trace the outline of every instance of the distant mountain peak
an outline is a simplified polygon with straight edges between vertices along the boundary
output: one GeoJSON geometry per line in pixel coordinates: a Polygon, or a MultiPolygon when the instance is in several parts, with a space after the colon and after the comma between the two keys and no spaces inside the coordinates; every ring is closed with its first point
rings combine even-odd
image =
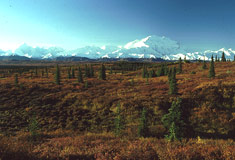
{"type": "Polygon", "coordinates": [[[188,51],[176,41],[164,36],[151,35],[144,38],[135,40],[130,42],[123,46],[119,46],[105,45],[101,47],[95,46],[87,46],[73,50],[64,50],[63,48],[52,46],[47,48],[43,47],[33,47],[25,43],[23,44],[13,53],[10,51],[6,51],[0,50],[0,56],[8,56],[15,55],[24,56],[30,58],[51,59],[59,57],[84,57],[93,59],[100,58],[158,58],[162,58],[168,60],[175,60],[186,57],[186,58],[191,60],[200,59],[210,60],[212,55],[220,57],[224,51],[227,59],[234,59],[235,51],[230,48],[228,50],[224,48],[217,50],[206,50],[203,52],[192,52],[188,51]]]}

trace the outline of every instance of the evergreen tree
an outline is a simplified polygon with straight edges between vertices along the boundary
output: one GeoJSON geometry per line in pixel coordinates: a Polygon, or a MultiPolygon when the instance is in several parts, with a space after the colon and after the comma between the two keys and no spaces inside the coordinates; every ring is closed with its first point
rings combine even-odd
{"type": "Polygon", "coordinates": [[[187,61],[186,56],[185,54],[184,60],[185,64],[187,61]]]}
{"type": "Polygon", "coordinates": [[[35,112],[30,120],[29,124],[28,129],[31,135],[32,139],[32,140],[36,140],[37,136],[39,135],[38,131],[39,129],[39,125],[36,119],[36,117],[35,112]]]}
{"type": "Polygon", "coordinates": [[[180,56],[179,60],[178,73],[182,73],[182,61],[180,56]]]}
{"type": "Polygon", "coordinates": [[[46,76],[48,79],[48,68],[47,67],[45,68],[46,76]]]}
{"type": "Polygon", "coordinates": [[[225,53],[223,51],[221,59],[222,62],[226,62],[225,53]]]}
{"type": "Polygon", "coordinates": [[[84,85],[85,89],[89,88],[88,87],[88,82],[86,80],[84,85]]]}
{"type": "Polygon", "coordinates": [[[167,139],[171,141],[176,140],[181,140],[179,139],[183,138],[184,125],[185,125],[184,121],[182,120],[181,99],[179,98],[177,98],[177,100],[172,102],[172,104],[170,108],[168,109],[169,113],[165,114],[162,118],[163,125],[168,129],[168,134],[166,136],[167,139]]]}
{"type": "Polygon", "coordinates": [[[109,74],[112,74],[113,73],[112,69],[113,70],[111,65],[109,74]]]}
{"type": "Polygon", "coordinates": [[[169,94],[171,95],[179,93],[178,92],[177,84],[176,75],[176,68],[174,67],[175,68],[171,69],[169,76],[168,74],[169,89],[169,94]]]}
{"type": "Polygon", "coordinates": [[[216,62],[218,62],[218,59],[216,54],[215,61],[216,62]]]}
{"type": "Polygon", "coordinates": [[[38,76],[38,70],[36,65],[35,72],[35,76],[38,76]]]}
{"type": "Polygon", "coordinates": [[[213,56],[212,54],[211,61],[209,70],[209,74],[208,77],[210,78],[214,78],[215,76],[214,62],[213,56]]]}
{"type": "Polygon", "coordinates": [[[90,77],[94,77],[94,70],[92,65],[90,65],[90,77]]]}
{"type": "Polygon", "coordinates": [[[155,73],[154,69],[153,69],[149,71],[149,78],[153,78],[156,77],[156,73],[155,73]]]}
{"type": "Polygon", "coordinates": [[[160,75],[158,76],[164,76],[165,72],[164,70],[164,66],[165,65],[161,64],[160,71],[160,75]]]}
{"type": "Polygon", "coordinates": [[[86,64],[85,67],[85,77],[90,78],[90,69],[86,64]]]}
{"type": "Polygon", "coordinates": [[[205,60],[204,58],[202,69],[207,69],[207,66],[205,60]]]}
{"type": "Polygon", "coordinates": [[[72,70],[68,69],[68,79],[71,79],[71,72],[70,71],[72,70]]]}
{"type": "Polygon", "coordinates": [[[18,80],[18,74],[15,74],[15,86],[18,86],[19,81],[18,80]]]}
{"type": "Polygon", "coordinates": [[[235,54],[234,56],[234,63],[235,61],[235,54]]]}
{"type": "Polygon", "coordinates": [[[79,66],[78,71],[78,81],[79,83],[83,83],[83,78],[81,68],[79,66]]]}
{"type": "Polygon", "coordinates": [[[99,79],[104,80],[106,80],[106,75],[105,70],[106,70],[104,65],[102,63],[100,70],[99,79]]]}
{"type": "Polygon", "coordinates": [[[142,78],[146,78],[147,72],[146,66],[144,65],[142,69],[142,78]]]}
{"type": "Polygon", "coordinates": [[[116,116],[114,121],[115,125],[115,134],[116,136],[120,136],[121,134],[121,132],[124,128],[123,117],[121,116],[120,107],[120,103],[118,103],[117,106],[116,112],[116,116]]]}
{"type": "Polygon", "coordinates": [[[145,108],[143,108],[141,115],[139,124],[138,129],[138,133],[139,137],[146,137],[148,132],[147,119],[147,112],[145,108]]]}
{"type": "Polygon", "coordinates": [[[163,66],[164,70],[164,75],[168,75],[168,70],[169,72],[168,67],[166,63],[164,63],[164,68],[163,66]]]}
{"type": "Polygon", "coordinates": [[[75,69],[73,67],[72,70],[71,78],[75,78],[75,69]]]}
{"type": "Polygon", "coordinates": [[[58,63],[56,67],[55,79],[55,83],[58,85],[60,85],[60,71],[58,63]]]}

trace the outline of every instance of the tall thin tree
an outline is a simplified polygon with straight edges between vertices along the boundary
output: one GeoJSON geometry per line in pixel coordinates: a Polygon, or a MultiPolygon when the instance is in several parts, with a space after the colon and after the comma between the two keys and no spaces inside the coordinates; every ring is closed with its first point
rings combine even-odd
{"type": "Polygon", "coordinates": [[[169,113],[165,114],[162,118],[163,125],[168,129],[168,134],[166,136],[167,139],[171,141],[176,140],[181,140],[179,139],[183,138],[184,128],[185,124],[182,118],[182,113],[181,104],[182,100],[179,98],[177,98],[177,100],[172,102],[172,104],[170,108],[168,109],[169,113]]]}
{"type": "Polygon", "coordinates": [[[182,73],[182,61],[180,56],[179,60],[178,69],[178,73],[182,73]]]}
{"type": "Polygon", "coordinates": [[[58,85],[60,85],[60,69],[58,63],[56,67],[55,79],[55,83],[58,85]]]}
{"type": "Polygon", "coordinates": [[[212,54],[211,61],[209,70],[209,74],[208,77],[210,78],[214,78],[215,76],[214,62],[214,59],[212,54]]]}
{"type": "Polygon", "coordinates": [[[221,59],[222,62],[226,62],[225,53],[223,51],[221,59]]]}
{"type": "Polygon", "coordinates": [[[83,83],[83,78],[81,68],[79,66],[78,71],[78,81],[79,83],[83,83]]]}
{"type": "Polygon", "coordinates": [[[101,65],[99,76],[99,79],[104,80],[106,80],[106,70],[104,64],[101,65]]]}

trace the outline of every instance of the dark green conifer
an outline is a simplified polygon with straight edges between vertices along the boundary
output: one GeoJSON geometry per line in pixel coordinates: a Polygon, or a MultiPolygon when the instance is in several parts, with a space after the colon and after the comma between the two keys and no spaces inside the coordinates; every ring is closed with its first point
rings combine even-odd
{"type": "Polygon", "coordinates": [[[106,80],[106,74],[105,70],[106,70],[104,65],[102,64],[100,69],[99,78],[100,79],[102,80],[106,80]]]}
{"type": "Polygon", "coordinates": [[[112,74],[113,72],[112,66],[111,65],[109,74],[112,74]]]}
{"type": "Polygon", "coordinates": [[[153,69],[149,71],[149,78],[153,78],[157,76],[156,75],[154,69],[153,69]]]}
{"type": "Polygon", "coordinates": [[[226,62],[225,53],[223,51],[221,59],[222,62],[226,62]]]}
{"type": "Polygon", "coordinates": [[[214,78],[215,76],[214,62],[213,56],[212,54],[211,61],[209,70],[209,74],[208,77],[210,78],[214,78]]]}
{"type": "Polygon", "coordinates": [[[19,81],[18,80],[18,74],[15,74],[15,86],[18,86],[19,81]]]}
{"type": "Polygon", "coordinates": [[[116,136],[120,136],[122,131],[124,128],[124,123],[123,118],[121,114],[120,107],[120,103],[118,103],[117,106],[116,112],[116,116],[114,121],[115,127],[115,134],[116,136]]]}
{"type": "Polygon", "coordinates": [[[178,73],[182,73],[182,61],[180,56],[179,60],[178,73]]]}
{"type": "Polygon", "coordinates": [[[207,64],[206,66],[205,57],[204,59],[202,69],[207,69],[207,64]]]}
{"type": "Polygon", "coordinates": [[[94,77],[94,70],[92,65],[90,65],[90,77],[94,77]]]}
{"type": "Polygon", "coordinates": [[[81,68],[79,66],[78,71],[78,81],[79,83],[83,83],[83,78],[81,68]]]}
{"type": "Polygon", "coordinates": [[[142,69],[142,78],[146,78],[147,72],[146,66],[144,65],[142,69]]]}
{"type": "Polygon", "coordinates": [[[88,87],[88,82],[86,80],[84,85],[85,87],[86,90],[88,87]]]}
{"type": "Polygon", "coordinates": [[[38,70],[36,65],[35,72],[35,76],[38,76],[38,70]]]}
{"type": "Polygon", "coordinates": [[[168,134],[166,136],[167,139],[171,141],[176,140],[181,140],[182,137],[183,139],[184,128],[185,124],[183,120],[182,119],[181,99],[179,98],[177,98],[177,100],[172,102],[172,104],[170,108],[168,109],[169,113],[165,114],[162,118],[163,125],[168,129],[168,134]]]}
{"type": "Polygon", "coordinates": [[[71,78],[75,78],[75,69],[73,67],[71,73],[72,71],[71,75],[71,78]]]}
{"type": "Polygon", "coordinates": [[[55,79],[55,83],[58,85],[60,85],[60,71],[58,63],[56,67],[55,79]]]}
{"type": "Polygon", "coordinates": [[[143,108],[141,115],[139,124],[138,129],[138,133],[139,137],[146,137],[148,132],[147,119],[147,112],[145,108],[143,108]]]}
{"type": "Polygon", "coordinates": [[[37,136],[39,135],[38,131],[39,129],[39,125],[37,120],[36,117],[35,112],[30,120],[29,124],[28,129],[31,135],[32,140],[36,140],[37,136]]]}
{"type": "Polygon", "coordinates": [[[85,77],[90,78],[90,69],[87,65],[86,63],[85,68],[85,77]]]}
{"type": "Polygon", "coordinates": [[[168,70],[169,72],[167,64],[165,62],[164,64],[164,75],[168,75],[168,70]]]}
{"type": "Polygon", "coordinates": [[[47,67],[45,68],[46,76],[48,79],[48,68],[47,67]]]}
{"type": "Polygon", "coordinates": [[[168,74],[169,89],[169,94],[171,95],[179,93],[178,92],[177,84],[176,75],[176,68],[174,67],[175,68],[171,69],[169,76],[168,74]]]}
{"type": "Polygon", "coordinates": [[[216,54],[215,61],[216,62],[218,62],[218,59],[216,54]]]}
{"type": "Polygon", "coordinates": [[[68,72],[68,79],[71,79],[71,71],[69,67],[68,72]]]}

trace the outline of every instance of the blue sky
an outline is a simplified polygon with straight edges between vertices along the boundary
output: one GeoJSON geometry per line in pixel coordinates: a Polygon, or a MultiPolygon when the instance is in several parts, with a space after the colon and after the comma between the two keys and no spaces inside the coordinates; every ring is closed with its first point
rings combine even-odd
{"type": "Polygon", "coordinates": [[[68,49],[73,49],[87,45],[95,45],[99,46],[106,45],[123,45],[127,42],[153,35],[165,36],[180,42],[183,45],[192,50],[217,49],[224,47],[235,49],[235,1],[233,0],[0,0],[0,48],[5,49],[12,49],[16,48],[21,44],[26,43],[35,46],[59,46],[68,49]]]}

